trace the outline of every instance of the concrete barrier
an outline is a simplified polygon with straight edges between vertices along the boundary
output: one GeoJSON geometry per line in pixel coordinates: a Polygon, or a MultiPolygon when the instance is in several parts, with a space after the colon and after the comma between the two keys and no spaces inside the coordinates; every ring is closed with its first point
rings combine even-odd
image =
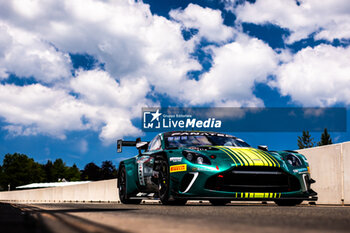
{"type": "Polygon", "coordinates": [[[111,179],[109,180],[99,181],[69,186],[49,188],[34,189],[30,190],[25,190],[5,192],[0,192],[0,200],[8,201],[27,202],[86,202],[91,201],[100,202],[118,202],[119,198],[117,186],[117,179],[111,179]]]}
{"type": "MultiPolygon", "coordinates": [[[[318,194],[319,197],[318,204],[345,204],[350,205],[350,142],[342,143],[300,150],[298,151],[307,157],[310,164],[311,176],[316,182],[312,187],[318,194]]],[[[6,192],[0,192],[0,200],[24,202],[85,202],[89,201],[118,202],[119,200],[117,185],[117,179],[101,181],[62,187],[47,188],[6,192]]]]}
{"type": "Polygon", "coordinates": [[[335,145],[330,145],[318,147],[299,150],[300,153],[306,156],[310,165],[311,177],[317,182],[311,186],[318,194],[319,199],[316,203],[323,204],[343,204],[343,191],[342,156],[342,144],[333,144],[335,145]]]}
{"type": "Polygon", "coordinates": [[[348,142],[342,144],[342,156],[343,162],[342,166],[343,178],[344,196],[343,198],[344,200],[344,204],[350,205],[350,142],[348,142]]]}

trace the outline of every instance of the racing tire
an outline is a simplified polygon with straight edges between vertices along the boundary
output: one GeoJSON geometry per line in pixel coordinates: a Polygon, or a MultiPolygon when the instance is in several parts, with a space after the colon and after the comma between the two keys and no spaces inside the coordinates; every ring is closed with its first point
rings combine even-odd
{"type": "Polygon", "coordinates": [[[223,206],[231,202],[229,201],[231,200],[219,199],[212,199],[214,200],[209,200],[210,203],[215,206],[223,206]]]}
{"type": "Polygon", "coordinates": [[[119,198],[122,204],[141,204],[139,203],[143,200],[139,199],[130,199],[127,194],[126,185],[126,171],[124,166],[122,165],[120,168],[120,170],[118,178],[118,184],[119,198]]]}
{"type": "Polygon", "coordinates": [[[304,200],[292,199],[290,200],[275,200],[274,202],[279,206],[293,206],[301,204],[303,201],[304,200]]]}
{"type": "Polygon", "coordinates": [[[163,205],[185,205],[187,201],[186,199],[181,199],[169,200],[170,194],[170,181],[169,166],[166,160],[162,159],[159,159],[159,174],[158,189],[158,193],[160,200],[163,205]]]}

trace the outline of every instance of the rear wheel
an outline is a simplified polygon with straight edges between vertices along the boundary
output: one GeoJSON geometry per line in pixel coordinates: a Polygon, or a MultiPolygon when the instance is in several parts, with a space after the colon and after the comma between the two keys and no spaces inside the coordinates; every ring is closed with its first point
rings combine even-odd
{"type": "Polygon", "coordinates": [[[121,166],[120,171],[118,178],[118,185],[119,195],[120,201],[124,204],[138,204],[142,201],[139,199],[129,199],[128,194],[127,196],[126,181],[127,177],[126,176],[126,171],[124,166],[121,166]]]}
{"type": "Polygon", "coordinates": [[[187,201],[188,200],[182,199],[169,200],[170,192],[170,180],[169,167],[167,161],[163,159],[159,159],[159,172],[158,191],[159,197],[162,204],[167,205],[185,205],[187,201]]]}
{"type": "Polygon", "coordinates": [[[212,205],[217,206],[223,206],[231,202],[229,201],[231,200],[219,199],[212,199],[214,200],[209,200],[212,205]]]}
{"type": "Polygon", "coordinates": [[[302,203],[303,200],[293,199],[289,200],[275,200],[275,203],[279,206],[294,206],[302,203]]]}

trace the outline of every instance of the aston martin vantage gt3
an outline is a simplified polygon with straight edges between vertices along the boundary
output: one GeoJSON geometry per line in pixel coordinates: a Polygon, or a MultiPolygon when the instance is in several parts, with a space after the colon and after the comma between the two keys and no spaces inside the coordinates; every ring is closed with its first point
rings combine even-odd
{"type": "Polygon", "coordinates": [[[122,146],[134,146],[139,150],[138,155],[120,162],[118,173],[118,189],[121,202],[127,204],[136,204],[147,198],[159,198],[163,204],[174,204],[178,205],[185,204],[187,200],[208,200],[214,205],[224,205],[235,200],[240,201],[244,200],[251,201],[273,201],[279,205],[296,205],[304,201],[317,201],[317,194],[309,187],[315,182],[310,176],[308,160],[301,154],[295,151],[269,151],[265,145],[254,148],[239,138],[222,133],[190,131],[172,131],[158,134],[151,142],[142,142],[139,138],[134,141],[128,141],[118,140],[117,147],[118,152],[122,152],[122,146]]]}

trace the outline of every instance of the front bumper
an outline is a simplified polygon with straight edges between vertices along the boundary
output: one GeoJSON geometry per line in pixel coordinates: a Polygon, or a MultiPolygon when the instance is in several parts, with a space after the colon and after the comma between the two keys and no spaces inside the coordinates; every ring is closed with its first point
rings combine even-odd
{"type": "Polygon", "coordinates": [[[292,174],[280,168],[270,169],[259,167],[251,167],[245,172],[245,167],[241,167],[241,175],[233,174],[234,168],[223,171],[211,169],[205,170],[191,169],[192,171],[185,174],[176,174],[178,177],[172,177],[171,186],[171,196],[176,199],[186,199],[190,200],[201,199],[225,199],[241,201],[269,201],[285,199],[295,199],[311,201],[317,201],[317,193],[312,190],[310,186],[314,182],[310,177],[308,173],[300,174],[292,174]],[[219,181],[223,179],[221,183],[219,181]]]}

